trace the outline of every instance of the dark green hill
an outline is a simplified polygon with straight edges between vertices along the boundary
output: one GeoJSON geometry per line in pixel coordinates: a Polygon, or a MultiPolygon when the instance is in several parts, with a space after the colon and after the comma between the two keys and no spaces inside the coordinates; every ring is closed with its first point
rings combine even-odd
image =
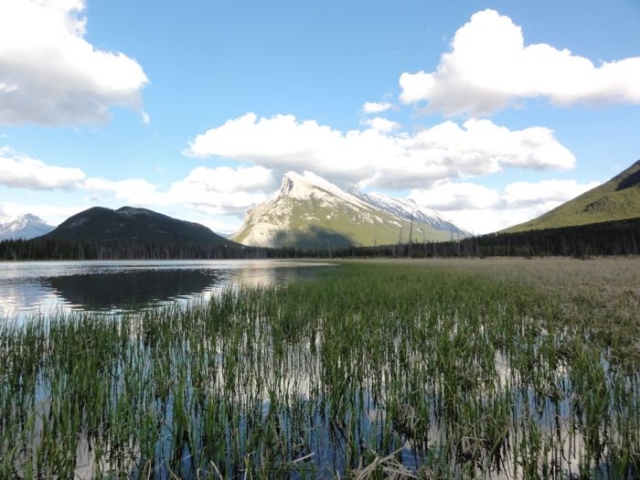
{"type": "Polygon", "coordinates": [[[505,232],[517,232],[584,225],[636,218],[640,217],[640,159],[627,169],[614,177],[607,182],[550,211],[535,219],[509,228],[505,232]]]}
{"type": "Polygon", "coordinates": [[[48,234],[44,238],[68,242],[82,242],[100,245],[127,244],[178,245],[187,246],[237,246],[239,245],[215,233],[203,225],[173,218],[150,210],[139,208],[125,207],[115,210],[102,207],[93,207],[69,218],[48,234]]]}

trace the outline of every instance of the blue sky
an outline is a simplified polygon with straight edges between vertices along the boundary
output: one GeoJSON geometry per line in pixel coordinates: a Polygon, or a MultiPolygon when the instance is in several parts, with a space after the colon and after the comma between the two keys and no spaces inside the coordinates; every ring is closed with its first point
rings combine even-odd
{"type": "Polygon", "coordinates": [[[532,218],[607,180],[640,158],[640,3],[635,0],[539,2],[494,1],[302,2],[215,1],[163,2],[111,0],[0,0],[0,220],[31,212],[54,224],[90,206],[138,206],[205,224],[217,232],[230,233],[239,228],[245,211],[274,194],[285,171],[311,171],[334,183],[411,198],[477,234],[492,231],[532,218]]]}

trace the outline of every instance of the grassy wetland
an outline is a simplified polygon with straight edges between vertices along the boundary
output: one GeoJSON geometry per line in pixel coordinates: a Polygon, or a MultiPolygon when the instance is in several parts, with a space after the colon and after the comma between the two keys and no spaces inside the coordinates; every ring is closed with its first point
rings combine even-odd
{"type": "Polygon", "coordinates": [[[117,318],[76,313],[35,317],[22,324],[5,318],[0,323],[0,478],[356,478],[578,478],[631,479],[640,476],[640,259],[587,260],[545,259],[445,260],[346,263],[312,280],[281,287],[226,290],[206,304],[170,307],[117,318]]]}

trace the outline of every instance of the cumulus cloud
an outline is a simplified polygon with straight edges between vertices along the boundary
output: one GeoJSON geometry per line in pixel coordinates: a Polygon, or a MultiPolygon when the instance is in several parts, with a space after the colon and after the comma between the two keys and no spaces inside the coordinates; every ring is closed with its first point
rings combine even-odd
{"type": "Polygon", "coordinates": [[[500,195],[498,191],[481,185],[467,182],[454,183],[447,181],[436,183],[432,189],[418,190],[412,190],[409,197],[414,200],[417,204],[432,209],[446,211],[452,211],[470,209],[483,209],[492,208],[498,206],[500,202],[500,195]]]}
{"type": "Polygon", "coordinates": [[[101,178],[89,178],[82,182],[82,187],[95,196],[94,200],[106,201],[104,193],[111,195],[116,199],[129,205],[153,208],[179,205],[192,207],[197,211],[220,215],[241,215],[249,208],[266,199],[276,187],[271,171],[262,167],[241,167],[234,169],[227,167],[211,168],[197,167],[183,179],[172,183],[169,187],[164,189],[143,179],[110,180],[101,178]]]}
{"type": "Polygon", "coordinates": [[[234,169],[227,167],[210,168],[202,167],[196,167],[186,178],[171,185],[168,194],[172,199],[195,207],[199,211],[219,215],[242,215],[248,208],[266,200],[276,187],[277,183],[273,176],[272,171],[263,167],[241,167],[234,169]]]}
{"type": "Polygon", "coordinates": [[[85,8],[85,0],[1,0],[0,5],[0,124],[14,125],[32,123],[49,125],[60,124],[76,124],[108,121],[112,117],[108,109],[114,106],[127,107],[139,112],[144,120],[149,118],[142,110],[141,89],[149,82],[142,68],[134,59],[122,53],[98,50],[84,39],[86,31],[86,18],[82,15],[85,8]]]}
{"type": "Polygon", "coordinates": [[[363,112],[367,114],[372,114],[381,113],[389,110],[394,107],[391,103],[387,102],[366,102],[362,108],[363,112]]]}
{"type": "Polygon", "coordinates": [[[588,190],[595,188],[599,183],[593,182],[586,184],[580,184],[574,180],[546,180],[538,182],[525,182],[527,181],[516,182],[506,186],[503,198],[506,204],[510,208],[525,208],[544,204],[544,206],[551,205],[550,209],[578,196],[588,190]]]}
{"type": "Polygon", "coordinates": [[[597,182],[582,184],[572,180],[546,180],[538,182],[517,182],[506,185],[502,192],[485,186],[466,182],[459,183],[446,181],[437,183],[431,189],[417,189],[410,192],[409,197],[422,207],[440,210],[456,224],[477,234],[493,232],[530,220],[564,203],[597,186],[597,182]]]}
{"type": "Polygon", "coordinates": [[[487,120],[468,120],[462,125],[449,121],[413,134],[402,132],[391,134],[374,128],[342,132],[312,121],[299,121],[291,115],[280,115],[270,118],[261,118],[251,113],[227,122],[195,137],[184,153],[198,158],[217,157],[253,164],[278,171],[311,169],[317,174],[339,185],[352,184],[399,190],[422,187],[442,179],[485,176],[507,167],[542,169],[568,169],[575,164],[575,157],[555,139],[552,131],[542,126],[513,131],[487,120]]]}
{"type": "Polygon", "coordinates": [[[99,195],[104,192],[112,193],[116,199],[124,201],[129,204],[140,206],[165,205],[168,203],[165,195],[158,191],[158,186],[150,183],[143,179],[110,180],[96,177],[88,178],[82,183],[82,188],[95,195],[99,195]]]}
{"type": "Polygon", "coordinates": [[[373,129],[382,133],[386,133],[391,132],[400,128],[400,124],[384,118],[380,117],[374,117],[376,118],[368,119],[364,120],[362,123],[369,126],[373,129]]]}
{"type": "Polygon", "coordinates": [[[71,189],[75,188],[86,176],[84,172],[77,168],[50,166],[43,162],[12,150],[4,146],[0,151],[0,185],[15,188],[38,190],[71,189]]]}
{"type": "Polygon", "coordinates": [[[205,192],[216,193],[230,193],[240,191],[257,191],[261,192],[270,191],[275,185],[273,176],[271,171],[263,167],[240,167],[236,168],[226,167],[210,168],[202,167],[198,167],[191,171],[183,181],[175,183],[172,188],[194,187],[198,190],[205,192]]]}
{"type": "Polygon", "coordinates": [[[574,166],[575,158],[568,149],[556,141],[551,130],[544,127],[531,127],[521,130],[512,131],[505,127],[499,126],[488,120],[476,120],[472,119],[465,122],[461,126],[454,122],[448,121],[418,133],[415,137],[415,148],[426,152],[441,161],[446,160],[454,164],[463,171],[475,175],[482,175],[496,172],[503,166],[508,166],[538,169],[567,169],[574,166]]]}
{"type": "Polygon", "coordinates": [[[521,28],[513,23],[511,19],[493,10],[484,10],[473,15],[470,21],[457,31],[451,43],[451,50],[441,56],[439,64],[434,72],[402,73],[399,81],[402,91],[399,99],[405,104],[427,102],[427,111],[440,112],[447,116],[458,115],[478,116],[491,114],[526,99],[543,98],[558,106],[568,106],[579,102],[589,104],[640,103],[640,56],[595,65],[591,60],[573,54],[567,49],[559,50],[547,44],[537,44],[525,45],[521,28]]]}
{"type": "Polygon", "coordinates": [[[65,207],[57,205],[21,204],[0,201],[0,223],[25,213],[33,213],[54,224],[58,224],[70,216],[96,204],[117,208],[124,205],[179,212],[175,216],[205,224],[215,231],[231,232],[240,227],[242,217],[247,210],[271,196],[278,186],[280,179],[275,177],[272,170],[259,166],[233,168],[225,166],[216,168],[196,167],[185,177],[167,185],[155,184],[141,178],[128,178],[117,180],[87,176],[81,169],[51,166],[5,147],[0,149],[0,186],[37,190],[63,189],[80,193],[86,194],[81,207],[65,207]]]}

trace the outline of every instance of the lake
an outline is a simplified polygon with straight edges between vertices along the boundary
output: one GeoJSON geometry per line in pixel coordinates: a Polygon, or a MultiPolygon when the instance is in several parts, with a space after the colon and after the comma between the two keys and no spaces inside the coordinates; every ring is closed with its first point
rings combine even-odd
{"type": "Polygon", "coordinates": [[[328,264],[294,261],[260,260],[202,260],[158,261],[131,260],[127,261],[58,261],[36,262],[4,262],[0,264],[0,318],[25,318],[37,313],[80,311],[111,313],[121,313],[167,305],[176,302],[206,301],[222,289],[244,286],[258,286],[279,285],[310,278],[321,269],[327,268],[328,264]]]}
{"type": "Polygon", "coordinates": [[[636,296],[638,264],[548,260],[499,264],[482,260],[437,262],[351,262],[329,276],[326,266],[293,262],[124,262],[3,264],[1,286],[26,285],[37,293],[16,313],[42,311],[51,295],[71,315],[34,316],[22,324],[0,319],[0,478],[206,479],[339,478],[548,478],[639,479],[640,470],[640,385],[636,296]],[[146,306],[179,304],[209,298],[206,308],[151,308],[146,306]],[[286,284],[287,288],[242,288],[247,285],[286,284]],[[541,275],[536,283],[522,281],[524,273],[541,275]],[[107,314],[73,314],[93,309],[107,314]],[[141,308],[136,314],[116,314],[141,308]]]}

